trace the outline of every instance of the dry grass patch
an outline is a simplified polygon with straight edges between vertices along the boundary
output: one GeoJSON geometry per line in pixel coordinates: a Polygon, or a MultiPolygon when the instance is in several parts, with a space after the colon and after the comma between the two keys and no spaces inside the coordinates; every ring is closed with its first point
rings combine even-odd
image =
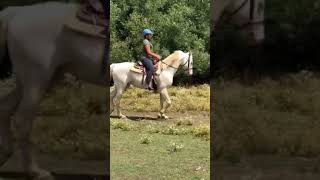
{"type": "Polygon", "coordinates": [[[231,159],[244,154],[279,154],[289,156],[293,156],[316,157],[320,152],[320,147],[317,141],[320,137],[320,124],[319,120],[320,114],[320,80],[319,76],[308,73],[299,73],[301,74],[288,75],[278,80],[265,79],[250,86],[241,84],[239,81],[217,81],[213,89],[215,96],[214,107],[214,111],[216,143],[220,145],[215,147],[216,157],[232,157],[231,159]]]}

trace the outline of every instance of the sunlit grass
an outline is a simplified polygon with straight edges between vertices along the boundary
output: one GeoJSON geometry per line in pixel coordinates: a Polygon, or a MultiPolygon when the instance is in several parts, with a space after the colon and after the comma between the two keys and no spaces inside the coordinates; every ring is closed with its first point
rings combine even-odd
{"type": "MultiPolygon", "coordinates": [[[[168,110],[168,112],[177,112],[200,111],[210,111],[210,85],[199,85],[201,86],[183,87],[172,87],[168,89],[169,96],[171,97],[172,102],[172,106],[168,110]]],[[[159,94],[148,92],[144,90],[136,88],[129,88],[124,94],[121,102],[121,106],[123,110],[138,112],[154,112],[160,110],[160,98],[159,94]]]]}

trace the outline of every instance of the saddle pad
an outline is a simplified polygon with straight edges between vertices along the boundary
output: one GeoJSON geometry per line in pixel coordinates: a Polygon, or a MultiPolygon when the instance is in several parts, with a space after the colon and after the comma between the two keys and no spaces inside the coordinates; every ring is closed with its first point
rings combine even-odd
{"type": "Polygon", "coordinates": [[[66,20],[64,24],[64,26],[72,30],[89,35],[96,37],[105,39],[106,37],[104,33],[103,32],[105,31],[105,27],[94,25],[87,23],[84,22],[78,19],[77,14],[78,10],[82,7],[80,5],[76,10],[67,15],[66,20]]]}
{"type": "Polygon", "coordinates": [[[143,73],[143,70],[139,68],[137,68],[134,66],[133,66],[129,69],[132,71],[138,73],[143,73]]]}
{"type": "MultiPolygon", "coordinates": [[[[135,66],[137,65],[133,65],[130,69],[132,71],[138,73],[143,73],[144,70],[138,67],[135,66]]],[[[160,75],[161,70],[159,66],[159,64],[156,66],[158,66],[157,71],[156,70],[155,75],[160,75]]]]}

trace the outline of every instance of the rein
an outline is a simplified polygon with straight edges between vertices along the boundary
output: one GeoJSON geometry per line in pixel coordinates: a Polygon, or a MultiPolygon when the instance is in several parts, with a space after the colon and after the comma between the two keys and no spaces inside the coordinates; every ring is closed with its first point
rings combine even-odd
{"type": "MultiPolygon", "coordinates": [[[[191,52],[190,52],[188,56],[188,59],[182,66],[186,65],[188,62],[188,68],[187,69],[183,69],[184,71],[188,71],[193,68],[190,68],[190,56],[192,55],[191,52]]],[[[181,66],[180,65],[177,67],[175,67],[171,65],[166,63],[162,60],[160,62],[168,66],[169,67],[173,68],[178,70],[181,66]]]]}

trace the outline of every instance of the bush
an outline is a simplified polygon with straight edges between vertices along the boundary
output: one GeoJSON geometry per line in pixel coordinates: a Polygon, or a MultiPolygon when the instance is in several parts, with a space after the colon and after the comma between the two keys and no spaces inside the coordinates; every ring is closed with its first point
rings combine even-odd
{"type": "Polygon", "coordinates": [[[266,18],[266,37],[264,45],[258,51],[245,47],[245,43],[237,35],[238,31],[227,25],[227,22],[222,21],[221,25],[215,34],[215,39],[210,40],[213,45],[214,55],[213,70],[215,76],[222,75],[235,77],[250,68],[260,73],[296,72],[304,69],[313,70],[318,70],[320,66],[319,60],[320,54],[318,50],[318,43],[320,39],[319,31],[320,29],[320,8],[319,1],[313,0],[304,1],[294,0],[285,0],[283,1],[271,0],[266,2],[266,8],[265,12],[266,18]]]}

